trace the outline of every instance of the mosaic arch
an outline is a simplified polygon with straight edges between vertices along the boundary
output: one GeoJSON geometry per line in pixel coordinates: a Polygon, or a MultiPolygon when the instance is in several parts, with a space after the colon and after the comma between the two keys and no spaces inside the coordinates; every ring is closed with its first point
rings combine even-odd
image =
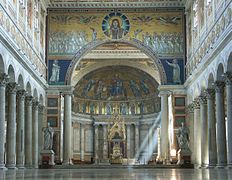
{"type": "Polygon", "coordinates": [[[140,50],[145,54],[152,59],[158,70],[160,75],[161,84],[165,84],[167,83],[167,79],[165,71],[163,66],[160,60],[156,54],[150,47],[146,46],[145,45],[145,44],[140,41],[135,39],[127,40],[123,40],[119,39],[121,40],[107,40],[97,41],[99,40],[93,41],[87,44],[79,50],[77,52],[71,62],[69,66],[66,74],[65,81],[67,85],[71,85],[71,80],[72,74],[79,63],[81,61],[82,57],[89,53],[89,52],[97,47],[107,43],[111,43],[118,42],[127,44],[132,46],[135,47],[140,50]]]}

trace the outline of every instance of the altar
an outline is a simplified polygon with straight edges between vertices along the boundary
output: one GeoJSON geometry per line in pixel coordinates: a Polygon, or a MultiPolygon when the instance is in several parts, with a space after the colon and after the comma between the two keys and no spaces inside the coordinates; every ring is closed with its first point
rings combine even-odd
{"type": "Polygon", "coordinates": [[[115,113],[113,116],[113,124],[111,128],[109,125],[108,132],[108,141],[109,153],[110,163],[113,164],[122,164],[123,158],[126,158],[126,140],[125,123],[124,121],[119,114],[115,113]]]}

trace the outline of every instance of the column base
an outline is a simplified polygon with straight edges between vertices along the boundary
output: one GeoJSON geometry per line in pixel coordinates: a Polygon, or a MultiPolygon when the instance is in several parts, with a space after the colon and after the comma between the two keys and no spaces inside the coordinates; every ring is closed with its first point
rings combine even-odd
{"type": "Polygon", "coordinates": [[[221,169],[225,168],[227,165],[225,164],[218,164],[217,163],[216,168],[221,169]]]}
{"type": "Polygon", "coordinates": [[[216,164],[210,164],[206,167],[209,169],[212,169],[216,167],[216,164]]]}
{"type": "Polygon", "coordinates": [[[6,165],[6,168],[11,169],[18,169],[15,164],[9,164],[11,165],[6,165]]]}
{"type": "Polygon", "coordinates": [[[25,168],[23,164],[19,164],[15,166],[19,169],[25,169],[25,168]]]}
{"type": "Polygon", "coordinates": [[[228,164],[227,167],[228,169],[232,169],[232,164],[228,164]]]}
{"type": "Polygon", "coordinates": [[[198,164],[194,164],[194,168],[196,169],[200,169],[201,167],[202,166],[198,164]]]}
{"type": "Polygon", "coordinates": [[[7,170],[9,169],[4,166],[6,165],[2,165],[1,167],[0,165],[0,170],[4,170],[2,171],[7,170]]]}

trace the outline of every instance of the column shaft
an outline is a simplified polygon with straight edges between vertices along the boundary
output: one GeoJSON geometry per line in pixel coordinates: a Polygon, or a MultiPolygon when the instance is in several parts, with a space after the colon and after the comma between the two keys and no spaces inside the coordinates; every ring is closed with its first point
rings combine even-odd
{"type": "Polygon", "coordinates": [[[104,140],[103,144],[104,142],[103,149],[103,159],[108,159],[108,148],[107,133],[107,126],[105,123],[103,126],[103,142],[104,140]]]}
{"type": "Polygon", "coordinates": [[[20,90],[17,95],[18,99],[17,106],[17,126],[16,149],[16,164],[18,168],[24,168],[24,153],[25,153],[24,149],[25,141],[24,143],[25,133],[25,115],[24,110],[25,112],[25,105],[24,107],[25,101],[25,90],[20,90]]]}
{"type": "Polygon", "coordinates": [[[215,110],[215,93],[213,89],[207,89],[207,109],[208,119],[207,117],[208,123],[208,142],[209,160],[209,166],[212,167],[216,166],[217,160],[217,152],[216,135],[216,127],[215,110]]]}
{"type": "Polygon", "coordinates": [[[201,165],[202,167],[206,167],[208,164],[208,134],[207,129],[208,131],[207,114],[207,101],[205,95],[201,95],[203,96],[200,96],[200,110],[201,126],[201,165]]]}
{"type": "Polygon", "coordinates": [[[71,94],[65,94],[64,97],[64,133],[63,142],[64,140],[63,147],[63,163],[66,164],[70,164],[71,162],[71,130],[72,126],[71,115],[71,94]]]}
{"type": "Polygon", "coordinates": [[[229,74],[228,72],[225,74],[226,78],[226,84],[227,98],[226,96],[227,102],[227,136],[228,140],[227,138],[228,155],[228,166],[231,167],[232,167],[232,75],[231,71],[229,74]]]}
{"type": "Polygon", "coordinates": [[[1,74],[0,77],[0,109],[0,169],[4,169],[5,167],[4,157],[5,149],[5,135],[6,129],[5,122],[6,124],[5,117],[5,105],[6,107],[5,100],[5,90],[7,78],[7,75],[5,74],[1,74]]]}
{"type": "Polygon", "coordinates": [[[25,167],[31,168],[32,166],[32,103],[33,97],[31,96],[27,96],[26,99],[26,108],[25,125],[25,167]]]}
{"type": "Polygon", "coordinates": [[[9,98],[8,105],[8,112],[7,131],[7,142],[6,140],[7,146],[7,150],[6,163],[6,167],[11,168],[15,168],[16,166],[16,90],[17,84],[15,83],[9,83],[7,87],[8,87],[9,98]]]}
{"type": "Polygon", "coordinates": [[[85,125],[83,124],[81,124],[81,161],[84,161],[85,152],[85,148],[84,150],[85,146],[85,125]]]}
{"type": "Polygon", "coordinates": [[[131,132],[130,131],[130,125],[125,126],[127,127],[127,158],[130,159],[131,157],[130,149],[131,145],[130,140],[130,136],[131,132]]]}
{"type": "Polygon", "coordinates": [[[34,168],[38,168],[38,158],[39,154],[38,149],[38,107],[39,103],[35,101],[33,104],[33,112],[32,117],[33,121],[32,126],[33,131],[32,132],[32,139],[33,144],[32,149],[33,155],[32,160],[33,166],[34,168]]]}
{"type": "Polygon", "coordinates": [[[95,127],[94,137],[96,138],[94,139],[95,145],[95,163],[97,163],[98,159],[98,145],[99,147],[98,138],[98,125],[95,124],[94,128],[95,127]]]}
{"type": "MultiPolygon", "coordinates": [[[[188,105],[188,112],[187,121],[188,121],[187,123],[189,127],[190,132],[189,135],[189,146],[191,151],[193,152],[194,150],[194,104],[192,103],[188,105]]],[[[191,158],[191,162],[194,162],[194,153],[192,153],[191,158]]]]}
{"type": "Polygon", "coordinates": [[[140,141],[139,129],[139,125],[137,123],[135,126],[135,155],[136,153],[138,157],[139,155],[140,141]]]}
{"type": "Polygon", "coordinates": [[[226,135],[225,122],[225,118],[224,99],[224,83],[222,82],[215,82],[216,88],[215,86],[216,94],[216,116],[217,126],[216,131],[217,145],[217,155],[218,159],[217,164],[218,167],[223,167],[225,166],[227,162],[226,147],[226,135]]]}
{"type": "Polygon", "coordinates": [[[44,114],[44,107],[43,105],[39,105],[38,110],[38,138],[39,136],[38,141],[38,154],[39,164],[43,163],[42,162],[42,160],[40,158],[40,153],[43,149],[43,130],[44,114]]]}
{"type": "Polygon", "coordinates": [[[168,94],[164,94],[166,93],[162,94],[161,95],[161,140],[161,157],[163,160],[168,158],[169,156],[169,143],[168,122],[168,94]]]}
{"type": "Polygon", "coordinates": [[[195,167],[200,167],[201,163],[201,140],[200,142],[201,137],[200,116],[200,105],[199,98],[196,98],[194,101],[194,155],[195,159],[194,164],[197,166],[195,167]]]}

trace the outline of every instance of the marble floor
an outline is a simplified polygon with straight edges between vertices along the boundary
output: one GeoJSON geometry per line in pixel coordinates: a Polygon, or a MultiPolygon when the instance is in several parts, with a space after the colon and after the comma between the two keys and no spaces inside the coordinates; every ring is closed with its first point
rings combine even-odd
{"type": "Polygon", "coordinates": [[[76,179],[83,180],[81,179],[111,180],[155,180],[205,180],[209,179],[216,180],[232,180],[232,171],[227,169],[150,169],[145,169],[121,168],[123,169],[35,169],[13,170],[0,170],[0,180],[60,180],[71,180],[76,179]]]}

